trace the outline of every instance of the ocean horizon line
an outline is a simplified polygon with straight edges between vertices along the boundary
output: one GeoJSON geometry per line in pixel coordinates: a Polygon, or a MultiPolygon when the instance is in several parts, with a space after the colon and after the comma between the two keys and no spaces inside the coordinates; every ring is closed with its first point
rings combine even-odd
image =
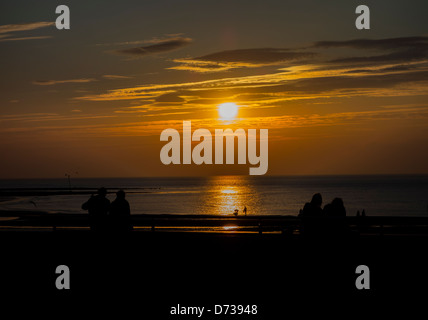
{"type": "MultiPolygon", "coordinates": [[[[74,180],[81,179],[169,179],[192,178],[200,178],[223,177],[234,177],[255,179],[266,178],[276,178],[274,177],[282,178],[289,177],[293,178],[306,177],[318,177],[316,178],[325,177],[382,177],[391,176],[389,177],[398,176],[396,177],[404,176],[408,177],[417,176],[428,176],[428,173],[374,173],[372,174],[369,173],[365,174],[282,174],[274,175],[252,176],[241,174],[208,175],[200,176],[196,175],[178,176],[104,176],[100,177],[94,176],[71,176],[70,178],[74,180]]],[[[21,180],[66,180],[67,176],[62,177],[34,177],[26,178],[22,177],[12,178],[0,178],[0,181],[21,180]]]]}

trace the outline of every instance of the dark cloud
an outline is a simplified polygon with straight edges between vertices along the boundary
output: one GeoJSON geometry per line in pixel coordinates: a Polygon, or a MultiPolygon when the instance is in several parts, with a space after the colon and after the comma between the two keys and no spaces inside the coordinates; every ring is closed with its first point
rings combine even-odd
{"type": "Polygon", "coordinates": [[[342,41],[324,41],[316,42],[310,46],[298,49],[280,48],[258,48],[231,50],[217,52],[206,55],[193,58],[178,59],[173,60],[181,65],[172,67],[169,69],[183,70],[199,72],[219,72],[239,68],[252,68],[285,64],[290,65],[313,63],[323,64],[327,67],[332,68],[333,64],[340,65],[348,65],[353,64],[362,67],[377,64],[400,63],[404,63],[412,61],[422,61],[428,59],[428,37],[422,36],[416,36],[412,37],[391,38],[383,39],[358,39],[342,41]],[[363,55],[343,56],[337,56],[333,50],[332,53],[336,57],[328,61],[319,53],[317,49],[333,49],[338,48],[359,49],[363,51],[370,50],[370,54],[363,55]]]}
{"type": "Polygon", "coordinates": [[[370,49],[391,50],[395,50],[403,48],[428,48],[428,37],[419,36],[417,37],[402,37],[398,38],[376,39],[358,39],[343,41],[323,41],[317,42],[311,47],[316,48],[324,48],[345,47],[361,49],[370,49]]]}
{"type": "Polygon", "coordinates": [[[258,48],[231,50],[217,52],[206,55],[193,58],[173,60],[181,65],[169,69],[194,71],[199,72],[213,72],[226,71],[237,68],[252,68],[273,65],[288,64],[323,63],[327,65],[332,63],[337,64],[351,64],[368,65],[396,62],[405,62],[423,60],[428,58],[428,37],[422,36],[416,36],[412,37],[391,38],[383,39],[358,39],[342,41],[324,41],[316,42],[308,47],[299,49],[279,48],[258,48]],[[333,49],[336,48],[343,48],[378,51],[377,55],[372,52],[368,55],[354,56],[337,56],[329,61],[322,59],[320,54],[316,49],[333,49]]]}
{"type": "MultiPolygon", "coordinates": [[[[405,94],[422,94],[428,81],[428,65],[427,52],[424,47],[425,37],[396,38],[394,43],[399,43],[399,49],[375,49],[380,51],[379,55],[356,56],[354,48],[346,50],[354,56],[344,57],[342,52],[330,52],[319,54],[302,49],[298,50],[273,48],[247,49],[222,51],[195,58],[177,60],[181,65],[170,69],[174,69],[204,72],[226,70],[237,68],[253,68],[263,66],[282,66],[299,65],[297,68],[284,68],[263,74],[221,78],[194,82],[159,85],[147,85],[135,88],[113,90],[105,94],[80,97],[75,99],[94,101],[132,99],[148,99],[157,103],[188,103],[197,104],[214,103],[218,100],[231,101],[238,99],[250,100],[277,101],[294,95],[306,98],[325,93],[335,95],[339,90],[341,95],[378,95],[396,91],[405,94]],[[330,60],[332,55],[336,60],[330,60]]],[[[354,46],[377,48],[388,48],[394,39],[366,40],[359,40],[328,42],[321,42],[311,46],[324,46],[354,46]],[[384,44],[377,45],[378,41],[384,44]]]]}
{"type": "Polygon", "coordinates": [[[274,48],[256,48],[254,49],[244,49],[223,51],[195,58],[193,60],[209,61],[216,62],[238,62],[259,64],[269,63],[273,63],[283,61],[287,61],[298,60],[313,57],[316,53],[308,52],[304,52],[292,51],[288,49],[274,48]]]}
{"type": "Polygon", "coordinates": [[[372,73],[374,74],[376,73],[395,72],[399,72],[413,70],[417,69],[417,66],[409,65],[400,65],[398,66],[388,67],[384,68],[374,69],[352,69],[354,70],[345,71],[345,74],[368,73],[372,73]]]}
{"type": "Polygon", "coordinates": [[[428,81],[428,71],[414,71],[412,72],[400,73],[392,74],[372,75],[354,77],[352,76],[340,76],[322,77],[301,79],[287,82],[288,83],[271,86],[254,88],[248,88],[242,92],[253,93],[257,92],[260,93],[285,93],[289,92],[294,93],[299,93],[312,94],[326,92],[330,92],[334,90],[353,90],[381,88],[389,88],[411,82],[424,82],[428,81]]]}
{"type": "Polygon", "coordinates": [[[359,39],[344,41],[326,41],[316,42],[311,48],[329,49],[332,48],[345,48],[365,50],[374,50],[379,52],[381,54],[360,56],[342,57],[334,59],[328,62],[336,63],[359,64],[371,65],[381,63],[404,62],[423,60],[428,58],[428,37],[420,36],[417,37],[408,37],[379,39],[359,39]]]}
{"type": "Polygon", "coordinates": [[[168,39],[163,40],[159,40],[154,43],[151,41],[153,44],[148,45],[139,47],[116,50],[115,53],[137,56],[142,56],[154,54],[176,50],[189,44],[193,41],[189,38],[180,37],[168,39]]]}
{"type": "Polygon", "coordinates": [[[254,68],[258,67],[278,65],[283,63],[292,64],[304,62],[305,59],[313,58],[316,54],[312,52],[297,51],[281,48],[256,48],[252,49],[243,49],[223,51],[210,54],[194,58],[182,59],[173,60],[181,65],[173,67],[169,69],[192,71],[199,72],[219,72],[239,68],[254,68]]]}
{"type": "Polygon", "coordinates": [[[397,62],[401,62],[405,63],[410,61],[421,60],[428,58],[428,47],[425,49],[411,50],[407,50],[380,55],[368,56],[358,56],[343,58],[335,59],[329,62],[338,63],[363,63],[367,64],[380,63],[397,62]]]}

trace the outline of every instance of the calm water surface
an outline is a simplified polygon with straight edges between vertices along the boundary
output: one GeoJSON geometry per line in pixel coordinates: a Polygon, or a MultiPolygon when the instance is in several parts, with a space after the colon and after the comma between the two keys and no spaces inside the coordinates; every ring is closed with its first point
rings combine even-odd
{"type": "MultiPolygon", "coordinates": [[[[119,188],[123,188],[128,192],[127,196],[133,214],[208,214],[231,215],[236,208],[241,214],[245,205],[248,210],[247,214],[274,215],[296,215],[305,203],[309,201],[314,193],[320,192],[323,197],[323,205],[329,203],[335,197],[342,197],[349,215],[355,215],[358,210],[366,209],[367,215],[417,216],[428,216],[428,175],[417,176],[307,176],[301,177],[235,176],[202,177],[192,178],[128,178],[96,179],[71,179],[72,188],[97,188],[104,185],[113,192],[119,188]]],[[[85,213],[79,206],[88,199],[88,195],[59,195],[57,196],[30,196],[0,199],[0,210],[17,209],[72,213],[85,213]]],[[[16,188],[68,188],[68,181],[64,179],[48,179],[44,180],[0,180],[0,189],[16,188]]],[[[108,194],[109,199],[113,201],[115,194],[108,194]]]]}

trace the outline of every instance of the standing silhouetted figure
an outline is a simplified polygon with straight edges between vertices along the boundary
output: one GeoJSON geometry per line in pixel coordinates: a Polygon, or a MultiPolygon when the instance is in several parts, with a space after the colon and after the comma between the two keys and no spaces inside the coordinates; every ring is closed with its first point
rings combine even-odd
{"type": "Polygon", "coordinates": [[[247,214],[247,209],[245,205],[243,211],[243,212],[246,217],[247,214]]]}
{"type": "Polygon", "coordinates": [[[103,187],[97,190],[97,196],[91,195],[89,200],[82,205],[82,210],[88,210],[90,227],[92,231],[105,231],[107,228],[107,221],[108,213],[110,206],[110,201],[106,198],[107,190],[103,187]]]}
{"type": "Polygon", "coordinates": [[[112,231],[124,232],[131,231],[132,227],[130,213],[130,206],[128,202],[125,198],[126,193],[122,190],[119,190],[116,194],[116,199],[111,203],[110,208],[110,225],[112,231]]]}

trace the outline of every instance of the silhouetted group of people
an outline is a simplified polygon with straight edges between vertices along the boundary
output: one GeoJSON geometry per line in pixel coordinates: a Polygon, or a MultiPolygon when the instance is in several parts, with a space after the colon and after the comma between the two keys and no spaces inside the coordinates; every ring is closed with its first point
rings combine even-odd
{"type": "MultiPolygon", "coordinates": [[[[247,208],[248,207],[244,206],[243,213],[246,217],[247,214],[247,208]]],[[[237,209],[235,209],[233,214],[236,216],[238,216],[239,212],[239,210],[237,209]]]]}
{"type": "Polygon", "coordinates": [[[311,202],[305,204],[303,210],[300,210],[299,216],[304,218],[309,217],[346,217],[346,210],[344,206],[343,200],[340,198],[334,198],[332,202],[324,206],[322,210],[322,197],[320,193],[317,193],[313,195],[311,202]]]}
{"type": "Polygon", "coordinates": [[[342,198],[334,198],[332,202],[326,205],[322,209],[322,195],[319,193],[313,195],[312,200],[304,205],[304,209],[300,210],[299,217],[302,217],[303,229],[303,233],[308,236],[334,236],[346,234],[348,230],[345,218],[346,216],[346,211],[342,198]]]}
{"type": "Polygon", "coordinates": [[[110,203],[109,199],[106,198],[107,192],[106,188],[100,188],[95,196],[93,195],[82,205],[82,209],[87,210],[89,214],[89,221],[91,230],[96,231],[127,232],[133,230],[130,214],[130,207],[128,202],[125,198],[126,194],[123,190],[116,191],[116,199],[110,203]]]}
{"type": "MultiPolygon", "coordinates": [[[[130,206],[128,202],[125,198],[126,194],[123,190],[116,191],[116,199],[110,203],[106,196],[108,191],[104,188],[99,188],[96,195],[93,195],[82,205],[82,209],[87,210],[89,214],[89,220],[91,231],[129,232],[133,229],[131,221],[130,206]]],[[[321,229],[324,232],[336,231],[343,228],[345,224],[345,219],[329,219],[328,223],[322,218],[346,218],[346,211],[342,198],[334,198],[332,202],[326,205],[322,209],[322,197],[320,193],[315,193],[312,198],[311,201],[305,204],[302,210],[300,210],[299,217],[302,218],[305,233],[318,233],[321,229]]],[[[243,210],[244,215],[248,214],[245,206],[243,210]]],[[[238,209],[235,209],[234,216],[238,215],[238,209]]]]}

